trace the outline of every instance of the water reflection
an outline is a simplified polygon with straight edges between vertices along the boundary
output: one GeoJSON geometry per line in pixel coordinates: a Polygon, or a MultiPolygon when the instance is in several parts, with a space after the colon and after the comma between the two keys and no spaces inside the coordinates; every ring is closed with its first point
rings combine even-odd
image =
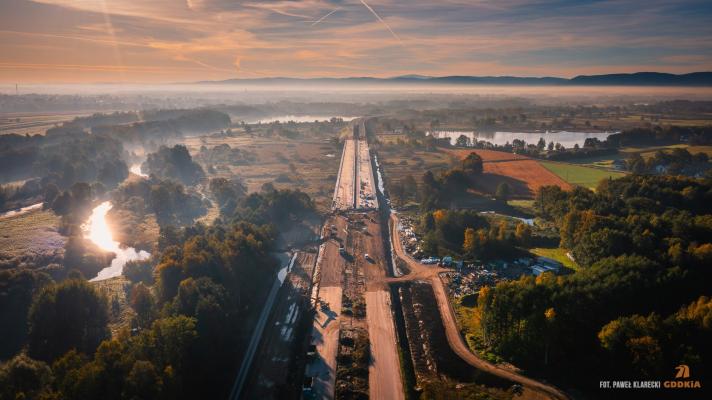
{"type": "Polygon", "coordinates": [[[102,249],[116,254],[109,267],[102,269],[92,281],[97,281],[106,279],[121,275],[123,270],[123,266],[129,261],[146,259],[151,255],[147,252],[142,250],[138,251],[136,249],[128,247],[121,247],[119,242],[115,241],[106,220],[106,214],[112,208],[112,204],[108,200],[94,208],[87,222],[83,227],[85,233],[85,237],[102,249]]]}
{"type": "Polygon", "coordinates": [[[278,121],[282,123],[286,123],[291,121],[299,123],[310,123],[316,121],[329,121],[333,118],[339,118],[347,122],[352,120],[357,117],[335,116],[311,115],[282,115],[280,116],[267,117],[259,119],[249,119],[245,121],[245,123],[254,124],[260,123],[262,124],[266,124],[278,121]]]}
{"type": "Polygon", "coordinates": [[[545,132],[538,133],[534,132],[485,132],[463,131],[435,131],[426,133],[437,138],[449,138],[451,144],[454,144],[459,136],[463,135],[467,137],[472,141],[486,141],[499,146],[510,144],[516,139],[522,140],[529,144],[537,144],[541,137],[548,143],[552,141],[560,144],[567,148],[573,148],[576,144],[583,146],[587,138],[595,138],[602,141],[606,140],[609,135],[616,132],[571,132],[567,131],[545,132]]]}

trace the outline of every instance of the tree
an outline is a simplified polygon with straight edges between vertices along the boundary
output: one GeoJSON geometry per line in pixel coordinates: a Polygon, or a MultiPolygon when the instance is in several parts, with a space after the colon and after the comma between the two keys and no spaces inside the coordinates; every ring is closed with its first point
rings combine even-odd
{"type": "Polygon", "coordinates": [[[171,300],[177,293],[179,284],[183,278],[183,269],[181,265],[174,260],[168,259],[158,265],[156,269],[157,273],[158,292],[161,303],[171,300]]]}
{"type": "Polygon", "coordinates": [[[510,185],[505,182],[501,182],[497,187],[495,197],[498,201],[505,202],[508,200],[510,193],[510,185]]]}
{"type": "Polygon", "coordinates": [[[461,135],[456,139],[455,146],[460,147],[470,147],[471,145],[471,139],[467,136],[463,134],[464,135],[461,135]]]}
{"type": "Polygon", "coordinates": [[[546,142],[543,137],[540,137],[540,138],[537,144],[537,147],[539,151],[543,151],[544,150],[546,146],[546,142]]]}
{"type": "Polygon", "coordinates": [[[32,399],[37,398],[40,393],[48,390],[48,386],[52,379],[52,372],[47,364],[43,362],[31,359],[26,355],[21,353],[0,366],[0,398],[5,399],[32,399]]]}
{"type": "Polygon", "coordinates": [[[137,315],[137,320],[140,327],[148,327],[153,319],[154,313],[155,301],[149,289],[142,283],[138,283],[133,288],[131,292],[130,303],[137,315]]]}
{"type": "Polygon", "coordinates": [[[468,177],[472,178],[478,175],[481,175],[483,171],[483,160],[476,152],[472,152],[462,160],[462,169],[468,177]]]}
{"type": "Polygon", "coordinates": [[[27,341],[27,316],[34,296],[45,286],[52,282],[51,278],[46,274],[26,269],[0,270],[0,322],[0,339],[0,359],[8,359],[18,352],[27,341]]]}
{"type": "Polygon", "coordinates": [[[204,172],[199,164],[195,163],[187,149],[184,145],[176,145],[171,148],[163,146],[156,152],[148,154],[146,162],[141,167],[150,174],[165,178],[177,179],[187,185],[192,185],[196,183],[205,176],[204,172]]]}
{"type": "Polygon", "coordinates": [[[153,283],[153,268],[149,259],[144,260],[136,260],[130,261],[125,264],[122,272],[125,277],[134,283],[142,282],[149,285],[153,283]]]}
{"type": "Polygon", "coordinates": [[[547,335],[546,333],[546,340],[544,360],[544,365],[548,365],[549,351],[549,346],[552,339],[552,330],[554,329],[555,325],[556,312],[555,312],[554,308],[549,308],[544,312],[547,335]]]}
{"type": "Polygon", "coordinates": [[[62,283],[48,286],[43,289],[32,304],[29,315],[29,352],[31,356],[43,360],[53,360],[71,349],[75,349],[90,355],[104,339],[108,337],[108,307],[106,298],[85,281],[77,280],[69,280],[62,283]]]}
{"type": "Polygon", "coordinates": [[[163,384],[161,378],[153,364],[149,361],[137,360],[133,365],[126,379],[126,384],[124,389],[123,398],[135,400],[149,400],[159,398],[163,384]]]}
{"type": "Polygon", "coordinates": [[[528,224],[524,223],[519,223],[516,228],[515,233],[515,238],[518,243],[522,246],[528,246],[530,242],[532,233],[531,228],[528,224]]]}
{"type": "Polygon", "coordinates": [[[480,252],[480,248],[481,244],[480,242],[478,233],[472,228],[467,228],[464,233],[463,252],[471,257],[476,257],[480,252]]]}

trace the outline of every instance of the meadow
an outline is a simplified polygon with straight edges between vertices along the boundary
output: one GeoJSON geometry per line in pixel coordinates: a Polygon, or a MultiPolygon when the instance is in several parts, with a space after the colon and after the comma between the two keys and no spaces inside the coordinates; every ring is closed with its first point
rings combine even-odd
{"type": "Polygon", "coordinates": [[[566,163],[546,161],[539,161],[539,164],[571,185],[582,186],[591,189],[595,189],[598,184],[601,180],[610,178],[614,179],[624,176],[626,173],[566,163]]]}

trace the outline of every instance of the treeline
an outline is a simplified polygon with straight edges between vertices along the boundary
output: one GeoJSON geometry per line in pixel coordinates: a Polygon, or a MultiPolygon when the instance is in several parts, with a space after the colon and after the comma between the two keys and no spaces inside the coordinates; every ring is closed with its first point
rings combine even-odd
{"type": "Polygon", "coordinates": [[[92,124],[91,132],[99,136],[106,136],[114,138],[128,144],[155,147],[162,143],[193,133],[206,133],[227,128],[231,122],[230,117],[226,114],[212,109],[192,109],[190,110],[168,110],[146,111],[139,112],[139,122],[115,125],[92,124]]]}
{"type": "Polygon", "coordinates": [[[228,144],[224,143],[210,148],[202,145],[199,152],[195,158],[208,166],[219,165],[246,165],[251,163],[257,159],[255,153],[244,149],[236,148],[231,148],[228,144]]]}
{"type": "Polygon", "coordinates": [[[229,182],[221,180],[212,180],[210,187],[213,194],[218,200],[221,210],[221,214],[227,221],[245,221],[260,225],[270,225],[284,229],[315,215],[316,209],[313,200],[305,193],[298,190],[285,189],[281,190],[276,189],[270,184],[263,185],[261,192],[255,192],[245,195],[244,187],[238,182],[229,182]],[[228,197],[233,193],[237,195],[235,199],[228,197]]]}
{"type": "Polygon", "coordinates": [[[634,154],[626,160],[626,168],[630,171],[639,174],[657,174],[684,175],[690,176],[701,175],[712,167],[709,161],[709,156],[705,153],[701,152],[694,154],[683,148],[676,148],[669,151],[658,150],[653,156],[646,159],[642,157],[638,152],[634,154]]]}
{"type": "Polygon", "coordinates": [[[53,182],[63,189],[78,181],[92,182],[97,180],[108,186],[114,186],[128,175],[128,169],[123,159],[125,155],[121,142],[110,138],[94,136],[77,127],[50,128],[45,136],[34,136],[4,135],[0,136],[0,178],[4,181],[18,180],[38,177],[48,183],[53,182]]]}
{"type": "Polygon", "coordinates": [[[502,258],[503,253],[513,257],[518,251],[517,246],[528,246],[532,239],[532,232],[530,227],[523,223],[514,223],[503,219],[493,220],[483,217],[477,211],[467,210],[450,210],[440,209],[433,212],[426,212],[421,219],[420,230],[422,234],[421,249],[426,255],[453,256],[459,256],[471,260],[482,260],[502,258]]]}
{"type": "Polygon", "coordinates": [[[207,210],[206,205],[199,194],[192,190],[186,188],[180,183],[170,180],[152,178],[128,181],[112,192],[112,203],[115,210],[126,210],[139,217],[143,217],[151,213],[155,214],[157,222],[161,226],[175,225],[179,226],[192,224],[194,219],[204,214],[207,210]]]}
{"type": "Polygon", "coordinates": [[[649,146],[675,144],[684,142],[696,145],[705,145],[712,144],[712,127],[708,126],[702,127],[662,126],[655,126],[648,128],[637,128],[610,135],[604,143],[605,146],[618,148],[623,147],[649,146]]]}
{"type": "Polygon", "coordinates": [[[677,258],[672,255],[693,256],[700,253],[697,247],[712,246],[706,243],[712,235],[712,182],[692,178],[660,176],[637,176],[633,175],[614,180],[605,180],[600,183],[595,193],[580,187],[568,192],[552,186],[543,188],[537,195],[535,206],[540,216],[558,222],[561,238],[561,246],[571,250],[579,264],[586,266],[606,257],[635,253],[663,262],[683,263],[695,262],[694,258],[677,258]]]}
{"type": "Polygon", "coordinates": [[[464,195],[469,187],[471,187],[475,179],[482,174],[483,168],[482,158],[477,154],[473,152],[462,160],[460,166],[449,169],[436,176],[429,170],[424,173],[419,189],[420,193],[419,197],[421,210],[426,211],[441,208],[449,208],[451,202],[464,195]]]}
{"type": "Polygon", "coordinates": [[[527,277],[482,289],[478,298],[483,340],[493,350],[526,368],[567,380],[588,389],[595,389],[599,380],[621,375],[608,375],[609,368],[636,379],[659,378],[658,371],[672,371],[677,364],[687,364],[701,376],[709,373],[710,343],[704,337],[710,333],[705,317],[683,318],[676,311],[709,292],[708,283],[712,277],[709,266],[712,262],[712,181],[678,177],[644,176],[628,176],[614,181],[602,181],[595,193],[579,187],[568,193],[555,187],[544,187],[538,195],[535,205],[540,216],[555,223],[561,232],[561,246],[571,251],[583,269],[571,275],[556,277],[547,273],[537,278],[527,277]],[[652,320],[649,327],[633,314],[645,315],[652,320]],[[668,328],[681,336],[660,336],[668,328]]]}

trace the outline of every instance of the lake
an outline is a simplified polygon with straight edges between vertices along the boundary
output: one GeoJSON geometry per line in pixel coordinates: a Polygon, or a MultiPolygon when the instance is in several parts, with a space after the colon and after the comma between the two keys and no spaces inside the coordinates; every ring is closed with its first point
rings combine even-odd
{"type": "Polygon", "coordinates": [[[268,117],[252,120],[246,120],[245,123],[252,124],[262,123],[263,124],[279,121],[283,123],[287,122],[292,121],[299,123],[319,121],[328,121],[332,118],[340,118],[345,121],[350,121],[358,117],[334,116],[329,116],[303,115],[284,115],[280,116],[268,117]]]}
{"type": "Polygon", "coordinates": [[[522,140],[529,144],[537,144],[540,138],[544,138],[547,144],[552,141],[560,144],[567,148],[573,148],[576,143],[582,147],[587,138],[596,138],[602,141],[615,132],[571,132],[567,131],[541,132],[490,132],[486,133],[482,132],[466,131],[433,131],[427,133],[437,138],[450,138],[450,142],[454,144],[456,140],[460,135],[468,136],[471,140],[486,141],[499,146],[503,146],[507,143],[511,143],[516,139],[522,140]]]}

